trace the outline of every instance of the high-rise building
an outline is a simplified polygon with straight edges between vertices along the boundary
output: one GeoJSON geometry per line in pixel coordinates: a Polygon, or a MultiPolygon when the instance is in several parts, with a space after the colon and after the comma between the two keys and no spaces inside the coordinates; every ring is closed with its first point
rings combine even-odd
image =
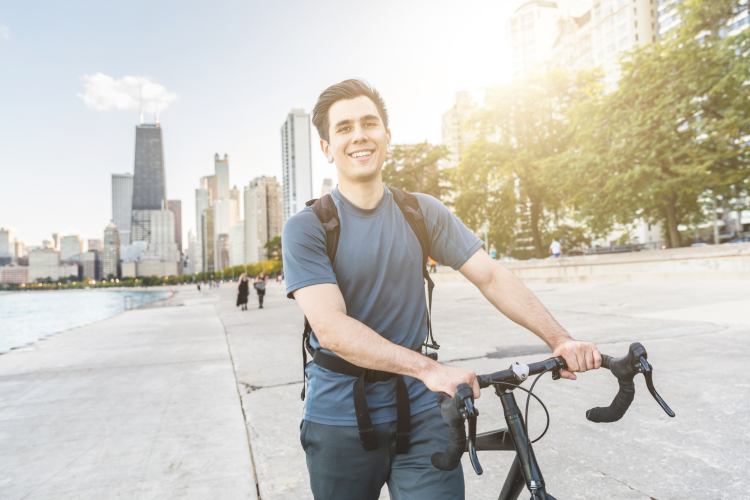
{"type": "Polygon", "coordinates": [[[183,250],[182,239],[183,241],[182,232],[182,223],[181,216],[182,212],[181,207],[181,200],[168,200],[168,209],[173,213],[174,217],[174,225],[175,231],[174,236],[174,240],[177,245],[178,250],[181,256],[183,250]]]}
{"type": "Polygon", "coordinates": [[[87,244],[87,250],[90,251],[97,251],[101,252],[103,249],[103,240],[101,239],[88,239],[87,244]]]}
{"type": "Polygon", "coordinates": [[[106,227],[104,233],[104,244],[102,255],[102,275],[106,278],[110,276],[117,278],[119,277],[118,269],[120,258],[120,245],[119,232],[117,227],[112,220],[106,227]]]}
{"type": "Polygon", "coordinates": [[[203,271],[203,243],[204,239],[203,234],[203,215],[205,210],[211,207],[211,196],[209,188],[200,188],[195,190],[196,196],[195,206],[196,208],[196,247],[195,268],[194,272],[198,273],[203,271]]]}
{"type": "Polygon", "coordinates": [[[15,239],[12,229],[0,228],[0,266],[9,265],[15,258],[15,239]]]}
{"type": "Polygon", "coordinates": [[[281,128],[282,156],[283,202],[283,221],[285,221],[304,207],[305,202],[313,198],[312,179],[312,168],[310,134],[310,115],[305,113],[303,109],[292,109],[281,128]]]}
{"type": "Polygon", "coordinates": [[[162,135],[162,131],[159,125],[141,125],[136,127],[136,142],[134,168],[131,237],[131,241],[146,241],[150,243],[151,231],[151,211],[165,210],[167,205],[162,135]]]}
{"type": "Polygon", "coordinates": [[[519,6],[514,13],[509,17],[507,25],[507,35],[512,52],[513,66],[513,75],[517,77],[525,73],[542,70],[552,61],[553,57],[552,47],[558,36],[558,21],[565,18],[581,16],[592,7],[589,3],[578,0],[558,0],[554,1],[540,0],[530,0],[519,6]]]}
{"type": "Polygon", "coordinates": [[[61,242],[61,233],[52,233],[52,238],[53,244],[55,249],[59,251],[60,250],[61,242]]]}
{"type": "Polygon", "coordinates": [[[283,224],[282,211],[282,200],[281,187],[275,177],[259,177],[251,181],[244,191],[245,205],[244,221],[245,233],[245,263],[255,263],[265,260],[265,244],[276,236],[280,235],[283,224]]]}
{"type": "Polygon", "coordinates": [[[235,201],[235,212],[234,216],[236,220],[240,220],[240,192],[235,185],[230,191],[230,199],[235,201]]]}
{"type": "Polygon", "coordinates": [[[214,212],[213,208],[208,208],[203,211],[201,218],[202,232],[203,239],[201,243],[202,245],[202,272],[207,273],[213,273],[215,270],[215,244],[214,221],[214,212]]]}
{"type": "Polygon", "coordinates": [[[214,200],[219,199],[230,199],[229,178],[229,156],[225,153],[224,158],[221,160],[217,152],[215,155],[215,173],[214,175],[216,184],[217,194],[214,198],[214,200]]]}
{"type": "Polygon", "coordinates": [[[66,235],[61,238],[61,247],[59,255],[60,260],[67,262],[68,261],[76,260],[83,252],[83,241],[81,237],[77,235],[66,235]]]}
{"type": "Polygon", "coordinates": [[[148,241],[148,249],[145,257],[151,259],[157,259],[164,262],[180,262],[180,256],[174,238],[175,232],[174,228],[175,224],[173,211],[168,210],[149,210],[150,218],[150,237],[148,241]]]}
{"type": "Polygon", "coordinates": [[[159,125],[141,125],[136,127],[136,137],[135,158],[133,182],[133,193],[132,210],[162,210],[166,208],[166,191],[162,131],[159,125]]]}
{"type": "Polygon", "coordinates": [[[82,263],[83,273],[82,277],[85,279],[89,278],[97,281],[102,279],[102,266],[101,253],[97,251],[87,251],[82,256],[82,263]]]}
{"type": "Polygon", "coordinates": [[[229,256],[230,266],[245,265],[245,232],[244,221],[240,220],[237,224],[230,228],[229,239],[230,237],[230,247],[229,256]]]}
{"type": "Polygon", "coordinates": [[[112,174],[112,221],[117,226],[122,244],[126,245],[130,244],[131,238],[132,207],[133,201],[133,174],[129,173],[123,174],[112,174]]]}
{"type": "Polygon", "coordinates": [[[199,254],[197,240],[194,233],[191,229],[188,233],[188,243],[186,259],[186,264],[185,268],[184,273],[190,275],[196,274],[198,271],[196,267],[197,262],[199,254]]]}
{"type": "Polygon", "coordinates": [[[235,200],[227,199],[220,199],[215,201],[213,205],[214,213],[214,231],[216,235],[223,233],[228,234],[231,227],[237,224],[237,211],[236,207],[237,203],[235,200]]]}
{"type": "Polygon", "coordinates": [[[219,233],[216,239],[215,270],[218,271],[230,266],[230,238],[228,233],[219,233]]]}
{"type": "Polygon", "coordinates": [[[35,249],[30,252],[29,259],[29,267],[28,282],[36,282],[37,280],[49,278],[53,280],[59,279],[60,275],[60,252],[52,248],[45,249],[35,249]]]}
{"type": "Polygon", "coordinates": [[[476,137],[474,132],[474,128],[469,125],[468,121],[472,113],[476,111],[476,104],[471,102],[471,94],[467,91],[461,91],[456,93],[456,102],[452,108],[445,112],[442,118],[442,144],[447,147],[450,153],[446,160],[446,167],[454,167],[458,166],[461,160],[461,154],[465,149],[476,137]]]}
{"type": "Polygon", "coordinates": [[[22,260],[28,256],[28,246],[24,243],[18,240],[14,241],[15,257],[16,261],[20,263],[22,260]]]}

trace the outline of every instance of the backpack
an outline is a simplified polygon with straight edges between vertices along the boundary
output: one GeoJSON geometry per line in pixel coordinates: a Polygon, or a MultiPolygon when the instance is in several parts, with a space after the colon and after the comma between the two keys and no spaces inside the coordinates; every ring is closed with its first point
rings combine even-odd
{"type": "MultiPolygon", "coordinates": [[[[311,326],[305,317],[302,341],[303,367],[303,386],[300,399],[305,400],[306,376],[304,370],[307,363],[308,351],[316,365],[334,372],[356,377],[353,388],[353,396],[359,434],[365,451],[377,450],[378,446],[364,393],[364,384],[397,378],[397,417],[396,454],[408,454],[410,431],[410,411],[408,390],[401,375],[384,371],[361,368],[343,359],[312,348],[310,342],[311,326]]],[[[418,240],[422,250],[422,275],[427,284],[428,313],[427,318],[428,334],[422,346],[437,350],[440,346],[435,342],[432,331],[431,318],[433,283],[427,270],[430,240],[417,198],[411,194],[389,187],[395,201],[418,240]]],[[[320,198],[308,201],[305,206],[311,206],[326,232],[326,251],[332,265],[335,259],[341,228],[340,220],[332,196],[328,194],[320,198]]],[[[436,359],[435,352],[430,356],[436,359]]]]}

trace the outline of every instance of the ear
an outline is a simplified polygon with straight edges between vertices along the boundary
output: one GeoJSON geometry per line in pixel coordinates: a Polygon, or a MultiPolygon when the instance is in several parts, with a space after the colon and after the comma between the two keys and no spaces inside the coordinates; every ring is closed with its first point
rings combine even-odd
{"type": "Polygon", "coordinates": [[[320,142],[321,151],[327,156],[331,155],[330,150],[330,146],[327,141],[321,139],[320,142]]]}

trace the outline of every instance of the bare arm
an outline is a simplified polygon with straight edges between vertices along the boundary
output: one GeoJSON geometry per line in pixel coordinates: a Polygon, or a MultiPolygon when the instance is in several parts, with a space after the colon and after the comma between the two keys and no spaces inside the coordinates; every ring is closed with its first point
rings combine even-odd
{"type": "Polygon", "coordinates": [[[514,322],[528,329],[544,341],[553,351],[554,356],[564,356],[570,371],[562,371],[560,375],[574,380],[576,376],[572,372],[583,372],[589,369],[599,368],[601,364],[601,356],[594,343],[574,341],[567,331],[563,329],[529,289],[511,272],[499,263],[491,259],[484,250],[479,250],[458,270],[480,290],[483,294],[497,309],[514,322]]]}
{"type": "Polygon", "coordinates": [[[475,397],[479,397],[480,393],[475,372],[441,364],[419,353],[393,343],[383,337],[359,321],[347,316],[345,303],[337,284],[319,284],[299,289],[292,293],[305,314],[321,346],[357,366],[410,376],[422,380],[430,390],[445,392],[452,396],[456,386],[461,383],[467,383],[473,386],[475,397]]]}

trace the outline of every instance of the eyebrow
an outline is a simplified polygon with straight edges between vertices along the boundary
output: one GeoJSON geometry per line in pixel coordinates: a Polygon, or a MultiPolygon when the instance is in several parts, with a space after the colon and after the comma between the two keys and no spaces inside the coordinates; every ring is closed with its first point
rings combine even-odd
{"type": "MultiPolygon", "coordinates": [[[[345,119],[336,123],[334,127],[336,129],[344,125],[352,124],[354,120],[350,119],[345,119]]],[[[360,118],[360,122],[361,121],[375,120],[380,121],[380,118],[376,115],[375,115],[369,114],[371,115],[366,115],[360,118]]]]}

